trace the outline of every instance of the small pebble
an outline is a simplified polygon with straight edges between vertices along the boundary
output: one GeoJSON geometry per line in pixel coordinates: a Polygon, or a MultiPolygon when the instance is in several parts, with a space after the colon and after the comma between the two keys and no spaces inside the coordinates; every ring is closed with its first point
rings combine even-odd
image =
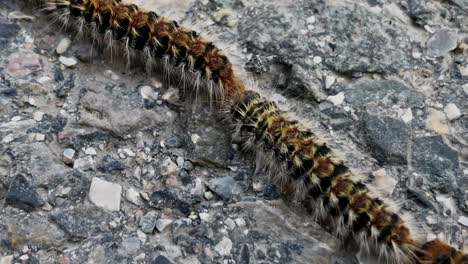
{"type": "Polygon", "coordinates": [[[92,157],[91,156],[87,156],[85,157],[79,158],[75,160],[73,168],[76,169],[86,170],[94,168],[95,163],[92,157]]]}
{"type": "Polygon", "coordinates": [[[192,134],[191,136],[191,140],[193,144],[196,144],[200,138],[201,137],[197,134],[192,134]]]}
{"type": "Polygon", "coordinates": [[[88,147],[90,148],[86,148],[84,152],[85,152],[85,154],[94,156],[97,155],[97,152],[95,148],[93,147],[88,147]]]}
{"type": "Polygon", "coordinates": [[[162,218],[157,220],[155,226],[158,232],[162,233],[166,228],[172,224],[173,220],[169,219],[166,219],[162,218]]]}
{"type": "Polygon", "coordinates": [[[33,117],[34,120],[38,122],[42,121],[44,114],[44,112],[38,111],[36,112],[34,112],[33,117]]]}
{"type": "Polygon", "coordinates": [[[225,225],[231,230],[233,230],[236,226],[236,224],[234,220],[230,218],[227,218],[224,222],[225,225]]]}
{"type": "Polygon", "coordinates": [[[212,200],[213,198],[214,197],[212,192],[208,191],[204,193],[204,196],[206,200],[212,200]]]}
{"type": "Polygon", "coordinates": [[[69,48],[71,44],[71,40],[68,38],[63,38],[59,43],[56,48],[56,53],[59,55],[61,55],[65,53],[69,48]]]}
{"type": "Polygon", "coordinates": [[[14,134],[9,134],[7,135],[3,138],[1,142],[4,143],[9,143],[11,142],[15,139],[14,134]]]}
{"type": "Polygon", "coordinates": [[[323,59],[319,56],[315,56],[313,59],[314,64],[320,64],[321,63],[323,59]]]}
{"type": "Polygon", "coordinates": [[[142,201],[139,192],[137,191],[132,187],[133,188],[128,189],[126,193],[126,199],[132,203],[136,205],[141,205],[142,203],[142,201]]]}
{"type": "Polygon", "coordinates": [[[444,111],[447,117],[450,121],[458,119],[460,116],[461,118],[461,113],[457,106],[455,104],[451,103],[448,103],[444,109],[444,111]]]}
{"type": "Polygon", "coordinates": [[[96,177],[92,178],[91,186],[89,192],[89,198],[91,202],[98,206],[111,211],[120,211],[120,203],[122,188],[119,184],[114,183],[106,181],[96,177]]]}
{"type": "Polygon", "coordinates": [[[166,158],[162,163],[160,172],[162,176],[173,176],[177,175],[178,168],[176,164],[169,158],[166,158]]]}
{"type": "Polygon", "coordinates": [[[230,254],[231,252],[233,243],[232,242],[228,237],[223,237],[223,238],[214,248],[214,250],[220,254],[222,256],[226,256],[230,254]]]}
{"type": "Polygon", "coordinates": [[[411,108],[409,108],[402,114],[401,118],[404,123],[409,123],[413,120],[413,116],[411,108]]]}
{"type": "Polygon", "coordinates": [[[105,72],[104,70],[104,75],[109,78],[115,81],[119,80],[121,78],[111,70],[106,70],[105,72]]]}
{"type": "Polygon", "coordinates": [[[73,164],[74,158],[74,156],[76,152],[74,149],[68,148],[64,150],[63,155],[63,161],[67,164],[73,164]]]}
{"type": "Polygon", "coordinates": [[[142,217],[139,223],[139,225],[144,233],[151,234],[156,226],[158,220],[159,214],[159,213],[155,211],[151,211],[142,217]]]}
{"type": "Polygon", "coordinates": [[[460,216],[458,220],[458,222],[462,225],[466,227],[468,227],[468,217],[464,216],[460,216]]]}
{"type": "Polygon", "coordinates": [[[212,216],[208,213],[199,213],[199,216],[202,221],[207,222],[211,222],[212,216]]]}
{"type": "Polygon", "coordinates": [[[180,157],[177,157],[176,162],[178,166],[179,167],[183,167],[184,165],[184,158],[180,157]]]}
{"type": "Polygon", "coordinates": [[[40,142],[45,141],[46,135],[40,133],[36,133],[38,134],[35,134],[35,140],[40,142]]]}
{"type": "Polygon", "coordinates": [[[448,134],[449,130],[448,123],[446,117],[446,116],[443,112],[433,109],[429,109],[429,115],[426,121],[426,127],[431,130],[440,134],[448,134]]]}
{"type": "Polygon", "coordinates": [[[325,81],[325,87],[326,89],[330,89],[335,82],[336,82],[336,78],[333,76],[326,76],[325,81]]]}
{"type": "Polygon", "coordinates": [[[154,101],[158,99],[158,93],[156,92],[154,92],[153,88],[150,86],[142,86],[140,89],[140,93],[143,99],[154,100],[154,101]]]}
{"type": "Polygon", "coordinates": [[[468,95],[468,83],[467,83],[462,86],[462,87],[465,94],[468,95]]]}
{"type": "Polygon", "coordinates": [[[0,257],[0,264],[12,264],[14,259],[14,256],[12,255],[8,255],[6,256],[0,257]]]}
{"type": "Polygon", "coordinates": [[[336,95],[332,96],[328,96],[327,99],[328,101],[332,103],[336,106],[340,105],[344,102],[345,96],[346,95],[342,92],[341,92],[336,95]]]}
{"type": "Polygon", "coordinates": [[[70,57],[60,56],[59,59],[60,62],[65,66],[70,68],[76,66],[78,62],[76,58],[72,57],[70,57]]]}

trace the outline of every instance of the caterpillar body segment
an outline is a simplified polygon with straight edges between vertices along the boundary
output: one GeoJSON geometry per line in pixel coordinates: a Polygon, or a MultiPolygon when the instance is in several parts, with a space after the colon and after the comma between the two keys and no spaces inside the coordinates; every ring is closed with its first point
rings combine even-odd
{"type": "Polygon", "coordinates": [[[155,12],[142,10],[135,5],[125,3],[119,0],[43,0],[46,9],[61,23],[65,26],[73,26],[79,33],[90,32],[93,39],[101,37],[113,54],[118,47],[113,46],[120,45],[123,49],[125,54],[120,54],[128,57],[131,52],[139,52],[148,69],[152,70],[157,67],[167,72],[170,78],[176,79],[188,86],[198,95],[200,89],[214,101],[225,104],[230,102],[225,99],[239,98],[245,90],[245,85],[236,75],[233,65],[223,51],[195,31],[169,18],[159,15],[155,12]]]}

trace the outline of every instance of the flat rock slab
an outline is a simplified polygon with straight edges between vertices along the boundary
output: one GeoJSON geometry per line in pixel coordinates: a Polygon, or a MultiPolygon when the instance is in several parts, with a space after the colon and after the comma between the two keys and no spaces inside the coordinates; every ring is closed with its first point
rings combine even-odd
{"type": "Polygon", "coordinates": [[[120,211],[120,204],[122,188],[119,184],[114,183],[106,181],[96,177],[93,177],[89,193],[89,198],[91,202],[98,206],[111,211],[120,211]]]}

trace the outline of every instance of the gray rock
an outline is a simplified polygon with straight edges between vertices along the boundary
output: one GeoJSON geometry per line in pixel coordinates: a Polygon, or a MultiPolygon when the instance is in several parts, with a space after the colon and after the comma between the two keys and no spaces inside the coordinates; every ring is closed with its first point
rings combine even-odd
{"type": "Polygon", "coordinates": [[[37,192],[34,186],[30,182],[30,180],[21,174],[17,174],[12,180],[8,189],[6,196],[6,202],[10,205],[24,210],[29,212],[39,207],[44,204],[44,202],[37,192]]]}
{"type": "Polygon", "coordinates": [[[18,171],[26,170],[31,176],[36,186],[50,186],[62,181],[65,174],[71,170],[70,168],[66,166],[63,162],[46,144],[37,142],[39,143],[23,144],[12,147],[12,154],[17,164],[16,169],[18,171]]]}
{"type": "Polygon", "coordinates": [[[105,173],[111,174],[119,171],[123,171],[125,168],[125,164],[120,161],[113,158],[109,155],[107,155],[102,158],[101,162],[97,165],[97,169],[102,172],[105,173]]]}
{"type": "Polygon", "coordinates": [[[182,214],[187,215],[189,214],[192,208],[193,199],[187,195],[183,193],[177,194],[172,190],[168,188],[159,191],[153,192],[151,196],[150,205],[155,208],[158,209],[168,208],[175,209],[181,212],[182,214]]]}
{"type": "Polygon", "coordinates": [[[187,121],[189,126],[189,134],[188,136],[192,138],[191,151],[189,151],[189,158],[193,163],[198,164],[216,166],[224,166],[226,160],[228,155],[228,151],[230,147],[230,141],[223,131],[216,116],[208,109],[198,109],[196,113],[187,121]]]}
{"type": "Polygon", "coordinates": [[[40,59],[40,56],[34,53],[30,52],[24,52],[20,51],[22,52],[18,52],[11,54],[8,58],[8,64],[6,68],[6,72],[11,76],[18,78],[28,76],[32,73],[41,69],[42,67],[40,59]]]}
{"type": "Polygon", "coordinates": [[[171,264],[172,262],[167,258],[164,256],[160,255],[153,259],[154,260],[150,263],[153,264],[171,264]]]}
{"type": "Polygon", "coordinates": [[[0,38],[5,38],[7,39],[12,38],[19,32],[20,28],[17,24],[11,23],[6,23],[0,20],[0,38]]]}
{"type": "Polygon", "coordinates": [[[0,87],[0,95],[6,96],[10,96],[13,97],[18,95],[18,89],[9,87],[7,88],[0,87]]]}
{"type": "Polygon", "coordinates": [[[156,223],[159,217],[160,217],[160,213],[156,211],[151,211],[144,215],[140,221],[139,225],[144,233],[151,234],[153,231],[156,225],[156,223]]]}
{"type": "Polygon", "coordinates": [[[68,191],[66,195],[62,195],[62,197],[65,197],[72,201],[80,201],[86,197],[88,193],[90,182],[90,181],[87,176],[76,170],[72,170],[72,171],[66,174],[63,186],[65,188],[67,188],[71,191],[68,191]]]}
{"type": "Polygon", "coordinates": [[[468,0],[450,0],[450,2],[451,2],[458,6],[465,11],[468,12],[468,0]]]}
{"type": "Polygon", "coordinates": [[[449,147],[443,140],[442,136],[431,136],[427,137],[421,137],[414,139],[413,154],[413,167],[424,173],[425,179],[427,180],[431,187],[448,192],[454,191],[456,188],[458,179],[461,175],[458,152],[449,147]]]}
{"type": "Polygon", "coordinates": [[[458,44],[458,35],[457,30],[453,29],[449,29],[445,28],[438,31],[428,40],[427,44],[427,48],[428,48],[427,52],[429,56],[437,57],[442,56],[456,48],[458,44]]]}
{"type": "Polygon", "coordinates": [[[32,246],[39,248],[44,248],[57,247],[61,246],[66,238],[65,233],[54,224],[48,221],[46,217],[36,214],[19,214],[13,210],[9,210],[6,207],[0,216],[0,238],[2,242],[0,245],[0,252],[8,252],[11,250],[15,250],[19,251],[23,250],[25,245],[32,246]]]}
{"type": "Polygon", "coordinates": [[[165,146],[170,149],[171,148],[179,148],[183,146],[183,141],[180,137],[176,136],[172,136],[174,137],[171,137],[165,141],[165,146]]]}
{"type": "Polygon", "coordinates": [[[80,208],[66,209],[59,209],[52,211],[49,215],[49,219],[56,224],[68,235],[68,239],[72,241],[79,241],[95,235],[99,230],[98,228],[99,222],[104,221],[106,218],[104,214],[101,211],[94,207],[89,208],[79,207],[80,208]]]}
{"type": "Polygon", "coordinates": [[[131,236],[133,237],[130,237],[123,239],[121,247],[119,250],[119,253],[124,256],[130,255],[134,255],[136,253],[140,250],[140,241],[137,237],[131,236]]]}
{"type": "Polygon", "coordinates": [[[423,96],[409,87],[406,83],[398,80],[367,80],[363,79],[349,85],[345,88],[346,101],[354,106],[357,110],[362,109],[364,105],[377,101],[379,101],[389,106],[396,104],[400,105],[402,107],[417,107],[423,105],[423,96]]]}
{"type": "Polygon", "coordinates": [[[393,163],[400,164],[406,164],[411,144],[411,132],[409,126],[399,119],[395,119],[387,116],[380,116],[367,114],[363,116],[362,121],[364,136],[374,156],[380,163],[385,164],[393,163]]]}
{"type": "Polygon", "coordinates": [[[220,197],[224,200],[230,200],[233,196],[238,194],[242,192],[242,188],[236,182],[233,177],[229,176],[224,176],[226,177],[215,178],[211,179],[208,183],[208,187],[220,197]]]}
{"type": "Polygon", "coordinates": [[[59,138],[62,144],[66,145],[75,149],[80,149],[86,146],[104,144],[110,141],[111,137],[108,132],[92,130],[91,131],[87,130],[70,130],[68,131],[64,131],[59,134],[59,138]]]}
{"type": "Polygon", "coordinates": [[[289,73],[288,80],[289,81],[287,87],[284,88],[285,92],[294,97],[303,97],[317,101],[321,102],[327,98],[326,94],[321,88],[322,86],[318,80],[312,76],[310,72],[306,70],[302,67],[298,65],[293,65],[289,73]]]}
{"type": "Polygon", "coordinates": [[[404,31],[388,23],[388,18],[383,17],[373,13],[364,7],[358,6],[352,7],[345,5],[327,6],[324,24],[327,29],[334,34],[337,39],[332,58],[325,58],[325,64],[338,72],[346,74],[367,73],[374,73],[374,72],[387,74],[396,73],[402,69],[409,67],[408,56],[405,54],[403,46],[409,47],[409,43],[398,41],[395,34],[404,35],[404,31]],[[356,24],[355,21],[361,21],[356,24]]]}
{"type": "Polygon", "coordinates": [[[131,96],[118,94],[119,91],[110,92],[103,89],[96,90],[96,91],[86,90],[80,100],[80,104],[84,107],[80,113],[80,124],[99,128],[110,132],[120,137],[124,136],[135,131],[147,128],[161,127],[169,117],[163,113],[140,108],[145,106],[142,98],[136,94],[131,96]],[[97,118],[93,113],[99,112],[103,118],[97,118]],[[137,100],[130,100],[133,98],[140,98],[141,102],[137,100]]]}

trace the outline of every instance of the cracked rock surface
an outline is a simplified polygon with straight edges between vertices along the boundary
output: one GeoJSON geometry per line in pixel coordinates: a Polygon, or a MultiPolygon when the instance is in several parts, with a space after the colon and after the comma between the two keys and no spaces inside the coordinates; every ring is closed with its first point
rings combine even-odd
{"type": "MultiPolygon", "coordinates": [[[[229,130],[208,105],[192,104],[180,93],[176,83],[167,83],[157,74],[147,74],[138,62],[126,66],[117,56],[111,59],[74,34],[57,30],[41,15],[19,1],[5,0],[0,3],[0,263],[367,263],[357,256],[354,245],[345,247],[324,228],[314,222],[307,213],[289,202],[255,165],[253,161],[241,154],[229,139],[229,130]]],[[[365,176],[385,197],[399,201],[403,212],[412,215],[418,228],[429,238],[446,236],[454,246],[468,246],[468,2],[464,0],[440,1],[406,0],[331,1],[313,0],[177,0],[169,1],[137,0],[141,4],[162,14],[167,13],[187,22],[194,18],[206,25],[223,40],[238,43],[233,56],[241,58],[240,66],[283,107],[293,111],[316,132],[359,174],[365,176]]]]}

